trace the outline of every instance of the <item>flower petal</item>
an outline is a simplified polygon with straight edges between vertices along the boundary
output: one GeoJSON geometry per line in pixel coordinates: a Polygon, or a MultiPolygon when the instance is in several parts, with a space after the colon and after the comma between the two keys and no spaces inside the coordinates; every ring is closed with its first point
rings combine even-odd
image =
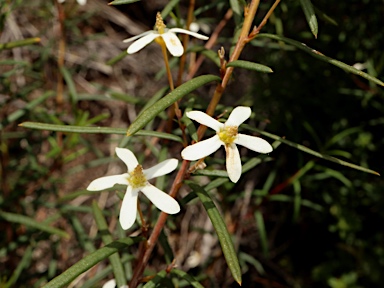
{"type": "Polygon", "coordinates": [[[181,151],[181,155],[183,159],[191,161],[194,161],[205,157],[213,153],[219,149],[219,147],[224,143],[219,139],[218,135],[216,135],[210,138],[196,143],[192,145],[188,146],[181,151]]]}
{"type": "Polygon", "coordinates": [[[126,165],[128,169],[128,172],[131,172],[139,165],[136,157],[135,156],[129,149],[116,147],[115,150],[115,151],[117,155],[126,165]]]}
{"type": "Polygon", "coordinates": [[[168,32],[161,34],[161,36],[163,39],[165,43],[167,48],[172,55],[176,57],[180,57],[184,52],[184,48],[179,39],[174,33],[168,31],[168,32]]]}
{"type": "Polygon", "coordinates": [[[231,144],[227,146],[225,146],[226,150],[226,166],[228,175],[231,181],[235,183],[238,181],[241,175],[242,171],[241,161],[239,152],[237,147],[235,144],[231,144]]]}
{"type": "Polygon", "coordinates": [[[128,175],[129,174],[125,173],[124,174],[101,177],[94,180],[88,185],[87,190],[92,191],[98,191],[110,188],[114,186],[116,184],[128,185],[128,181],[127,179],[128,175]]]}
{"type": "Polygon", "coordinates": [[[144,32],[138,35],[128,38],[122,41],[125,43],[131,42],[135,40],[143,37],[149,34],[154,33],[158,33],[154,30],[151,30],[144,32]]]}
{"type": "Polygon", "coordinates": [[[77,0],[77,3],[80,5],[85,5],[86,4],[86,0],[77,0]]]}
{"type": "Polygon", "coordinates": [[[133,189],[132,186],[128,186],[125,194],[124,197],[120,211],[119,220],[122,228],[125,230],[129,229],[134,223],[136,219],[137,209],[138,189],[133,189]]]}
{"type": "Polygon", "coordinates": [[[180,207],[177,201],[173,198],[167,194],[156,187],[150,184],[147,185],[141,188],[141,190],[146,196],[157,208],[166,213],[171,214],[175,214],[179,212],[180,211],[180,207]]]}
{"type": "Polygon", "coordinates": [[[188,111],[190,112],[186,112],[186,116],[191,119],[196,121],[201,124],[206,126],[216,131],[217,132],[225,125],[221,123],[207,114],[203,112],[199,111],[188,111]]]}
{"type": "Polygon", "coordinates": [[[178,160],[173,158],[174,159],[169,159],[162,162],[150,168],[143,171],[146,178],[148,180],[167,174],[173,171],[177,168],[178,162],[178,160]]]}
{"type": "Polygon", "coordinates": [[[184,29],[178,28],[172,28],[168,30],[170,31],[168,32],[178,33],[182,33],[190,35],[196,38],[204,40],[208,40],[210,38],[201,34],[184,29]]]}
{"type": "Polygon", "coordinates": [[[225,123],[226,126],[238,126],[241,124],[250,117],[251,113],[251,111],[250,107],[239,106],[235,108],[234,108],[230,115],[225,123]]]}
{"type": "Polygon", "coordinates": [[[269,153],[273,151],[273,147],[265,140],[259,137],[242,134],[239,133],[237,138],[234,142],[237,144],[241,145],[253,151],[261,153],[269,153]]]}
{"type": "Polygon", "coordinates": [[[153,41],[156,38],[160,36],[160,34],[153,32],[154,33],[149,33],[141,38],[132,43],[128,48],[127,51],[128,54],[132,54],[137,52],[153,41]]]}

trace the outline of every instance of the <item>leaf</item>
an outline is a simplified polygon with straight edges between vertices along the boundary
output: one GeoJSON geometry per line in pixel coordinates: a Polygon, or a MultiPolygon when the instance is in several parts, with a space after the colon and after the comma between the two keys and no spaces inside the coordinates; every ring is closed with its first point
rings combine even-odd
{"type": "Polygon", "coordinates": [[[16,47],[20,47],[29,45],[39,43],[41,39],[39,38],[29,38],[27,39],[19,40],[11,42],[5,43],[0,44],[0,51],[4,49],[12,49],[16,47]]]}
{"type": "Polygon", "coordinates": [[[118,5],[129,4],[140,1],[141,0],[115,0],[107,4],[110,5],[118,5]]]}
{"type": "Polygon", "coordinates": [[[203,288],[203,286],[193,277],[187,273],[181,270],[175,268],[171,270],[171,273],[176,275],[182,278],[191,284],[193,287],[198,288],[203,288]]]}
{"type": "Polygon", "coordinates": [[[270,67],[260,64],[248,61],[240,60],[236,60],[231,62],[230,62],[225,66],[230,67],[235,67],[247,69],[265,73],[272,73],[273,71],[270,67]]]}
{"type": "Polygon", "coordinates": [[[81,274],[97,264],[111,255],[145,239],[141,237],[131,237],[117,240],[105,246],[85,257],[69,268],[61,274],[42,287],[45,288],[54,288],[65,287],[77,277],[81,274]]]}
{"type": "Polygon", "coordinates": [[[318,32],[318,24],[316,16],[314,9],[310,0],[300,0],[302,8],[308,23],[311,31],[313,35],[317,38],[318,32]]]}
{"type": "Polygon", "coordinates": [[[164,20],[172,10],[179,2],[181,0],[172,0],[168,2],[168,3],[161,12],[161,15],[164,20]]]}
{"type": "Polygon", "coordinates": [[[269,253],[268,240],[264,222],[264,218],[260,210],[256,210],[254,216],[256,221],[260,239],[260,242],[264,257],[267,257],[268,259],[269,253]]]}
{"type": "MultiPolygon", "coordinates": [[[[92,201],[92,208],[94,217],[103,241],[106,245],[112,243],[113,239],[108,229],[108,226],[103,214],[96,201],[92,201]]],[[[115,278],[116,279],[117,287],[120,287],[127,284],[127,281],[125,277],[125,273],[122,265],[120,257],[118,253],[114,253],[109,257],[115,278]]]]}
{"type": "Polygon", "coordinates": [[[126,132],[127,136],[131,136],[137,132],[160,113],[184,96],[188,94],[198,88],[210,82],[215,81],[220,81],[220,78],[214,75],[204,75],[195,78],[181,85],[148,108],[139,115],[136,119],[130,126],[126,132]]]}
{"type": "Polygon", "coordinates": [[[68,233],[64,231],[54,227],[50,226],[49,225],[45,223],[41,223],[29,217],[23,215],[12,213],[1,211],[0,212],[0,218],[2,218],[9,222],[21,224],[31,228],[34,228],[45,232],[65,238],[69,239],[70,237],[68,233]]]}
{"type": "MultiPolygon", "coordinates": [[[[49,124],[45,123],[33,122],[24,122],[18,125],[27,128],[52,131],[62,132],[77,133],[90,133],[111,134],[115,134],[126,135],[126,128],[95,127],[83,126],[61,125],[49,124]]],[[[136,133],[137,136],[148,136],[171,140],[178,142],[182,142],[182,140],[179,136],[162,132],[142,130],[136,133]]]]}
{"type": "Polygon", "coordinates": [[[334,157],[324,154],[315,151],[304,146],[285,139],[279,136],[258,129],[253,127],[246,124],[241,125],[247,129],[260,133],[260,134],[281,142],[295,148],[304,152],[312,155],[329,161],[361,171],[372,174],[380,176],[381,175],[377,172],[372,170],[355,164],[350,163],[334,157]]]}
{"type": "Polygon", "coordinates": [[[272,34],[262,33],[256,37],[263,37],[285,42],[309,54],[314,57],[331,64],[336,66],[346,71],[360,76],[379,85],[384,86],[384,82],[372,76],[353,67],[342,62],[326,56],[320,52],[313,49],[309,47],[305,44],[288,38],[272,34]]]}
{"type": "Polygon", "coordinates": [[[165,270],[163,270],[158,273],[148,282],[142,287],[145,288],[149,288],[162,287],[160,286],[159,286],[165,277],[166,277],[167,273],[165,270]]]}
{"type": "Polygon", "coordinates": [[[240,267],[234,246],[232,242],[231,237],[223,220],[217,208],[205,189],[196,184],[192,182],[188,182],[188,184],[192,189],[196,193],[200,199],[214,227],[218,237],[228,266],[230,270],[235,281],[241,285],[242,280],[241,279],[242,276],[240,267]]]}

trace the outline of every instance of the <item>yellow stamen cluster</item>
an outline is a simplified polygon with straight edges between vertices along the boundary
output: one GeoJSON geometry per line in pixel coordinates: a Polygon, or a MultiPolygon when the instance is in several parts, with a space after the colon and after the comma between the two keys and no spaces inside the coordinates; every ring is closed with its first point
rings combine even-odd
{"type": "Polygon", "coordinates": [[[225,126],[217,133],[218,135],[220,140],[226,144],[224,145],[227,145],[232,144],[235,140],[237,136],[238,132],[238,127],[236,126],[225,126]]]}
{"type": "Polygon", "coordinates": [[[143,169],[141,165],[137,165],[135,169],[131,172],[128,178],[128,181],[130,185],[134,188],[139,188],[144,186],[147,184],[147,180],[143,172],[143,169]]]}
{"type": "Polygon", "coordinates": [[[164,28],[165,30],[166,26],[163,21],[163,19],[160,12],[158,12],[156,16],[156,22],[155,26],[159,33],[162,34],[164,33],[164,28]]]}

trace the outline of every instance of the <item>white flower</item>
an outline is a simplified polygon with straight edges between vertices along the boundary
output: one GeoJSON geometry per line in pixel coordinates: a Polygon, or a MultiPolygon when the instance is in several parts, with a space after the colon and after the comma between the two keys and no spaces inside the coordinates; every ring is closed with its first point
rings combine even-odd
{"type": "MultiPolygon", "coordinates": [[[[86,4],[86,0],[77,0],[77,3],[80,5],[85,5],[86,4]]],[[[57,3],[62,3],[66,1],[64,0],[56,0],[59,2],[57,3]]]]}
{"type": "Polygon", "coordinates": [[[143,192],[155,206],[164,212],[170,214],[175,214],[180,211],[180,207],[176,200],[147,181],[150,179],[164,175],[169,173],[176,169],[178,163],[178,159],[168,159],[148,169],[143,169],[132,152],[130,150],[122,148],[116,148],[116,154],[126,165],[128,169],[128,173],[117,175],[107,176],[96,179],[91,182],[86,190],[95,191],[103,190],[112,187],[116,184],[128,185],[123,201],[120,212],[120,224],[124,230],[129,229],[133,224],[135,222],[137,210],[137,201],[139,191],[143,192]]]}
{"type": "MultiPolygon", "coordinates": [[[[112,280],[108,280],[102,287],[103,288],[116,288],[116,283],[115,279],[110,279],[112,280]]],[[[128,285],[124,285],[119,288],[129,288],[128,285]]]]}
{"type": "Polygon", "coordinates": [[[270,153],[273,149],[271,145],[265,140],[258,137],[246,135],[238,133],[238,129],[239,125],[249,118],[251,114],[251,108],[239,106],[234,109],[225,123],[221,123],[205,113],[200,111],[191,111],[186,113],[187,117],[215,130],[217,135],[189,146],[182,150],[181,155],[183,159],[194,161],[205,157],[217,151],[221,145],[224,145],[226,152],[226,166],[229,178],[232,182],[236,183],[240,178],[242,171],[241,161],[238,149],[235,144],[241,145],[247,148],[260,153],[270,153]]]}
{"type": "Polygon", "coordinates": [[[159,41],[163,40],[167,48],[172,55],[176,57],[180,57],[184,52],[183,46],[179,39],[175,33],[184,33],[195,37],[199,39],[205,40],[209,39],[209,37],[187,30],[179,28],[175,28],[167,29],[163,21],[160,13],[157,13],[156,22],[155,26],[157,30],[152,30],[148,31],[136,36],[126,39],[122,42],[128,43],[126,42],[136,41],[131,44],[127,50],[127,54],[132,54],[137,52],[143,48],[154,40],[159,41]]]}

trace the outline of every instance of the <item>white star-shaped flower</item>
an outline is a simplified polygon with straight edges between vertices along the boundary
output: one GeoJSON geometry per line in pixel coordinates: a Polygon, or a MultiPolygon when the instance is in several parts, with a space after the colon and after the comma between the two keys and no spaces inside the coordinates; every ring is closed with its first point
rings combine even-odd
{"type": "MultiPolygon", "coordinates": [[[[77,0],[77,3],[80,5],[85,5],[86,4],[86,0],[77,0]]],[[[57,3],[62,3],[66,1],[64,0],[56,0],[59,2],[57,3]]]]}
{"type": "Polygon", "coordinates": [[[242,170],[240,155],[236,144],[241,145],[251,150],[261,153],[270,153],[273,149],[271,145],[265,140],[258,137],[246,135],[238,133],[238,127],[251,116],[251,108],[239,106],[234,109],[225,123],[221,123],[205,113],[200,111],[191,111],[186,113],[187,117],[200,123],[201,124],[211,128],[216,131],[216,135],[208,139],[196,143],[183,149],[181,155],[183,159],[193,161],[203,158],[217,151],[221,145],[224,145],[226,152],[226,167],[230,180],[235,183],[239,180],[242,170]]]}
{"type": "Polygon", "coordinates": [[[160,13],[157,13],[155,28],[157,29],[148,31],[136,36],[126,39],[122,42],[128,43],[127,42],[135,41],[128,47],[127,52],[128,54],[132,54],[137,52],[143,48],[154,40],[158,42],[163,40],[167,48],[172,55],[176,57],[180,57],[184,52],[183,46],[181,42],[175,33],[182,33],[190,35],[195,37],[199,39],[205,40],[209,39],[209,37],[187,30],[179,28],[175,28],[167,29],[163,21],[160,13]]]}
{"type": "Polygon", "coordinates": [[[107,176],[96,179],[91,182],[87,188],[87,190],[96,191],[107,189],[112,187],[116,184],[128,185],[122,204],[119,217],[121,226],[125,230],[129,229],[134,223],[136,218],[138,195],[139,191],[143,192],[156,207],[162,211],[169,214],[175,214],[180,211],[180,207],[177,201],[173,198],[148,182],[148,180],[167,174],[175,170],[178,164],[178,159],[168,159],[148,169],[143,169],[132,152],[128,149],[122,148],[116,148],[116,154],[126,165],[128,169],[128,173],[117,175],[107,176]]]}
{"type": "MultiPolygon", "coordinates": [[[[116,288],[116,280],[114,279],[110,279],[112,280],[108,280],[102,287],[103,288],[116,288]]],[[[119,288],[129,288],[128,285],[124,285],[119,288]]]]}

